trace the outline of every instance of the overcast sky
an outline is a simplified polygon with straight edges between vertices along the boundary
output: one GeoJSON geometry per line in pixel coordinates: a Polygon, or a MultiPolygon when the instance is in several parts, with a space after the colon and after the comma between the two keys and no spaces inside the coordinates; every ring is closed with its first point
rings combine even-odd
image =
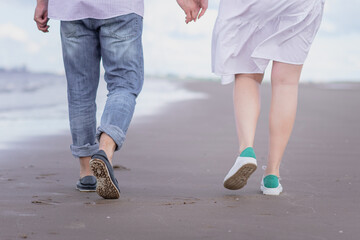
{"type": "MultiPolygon", "coordinates": [[[[145,57],[145,71],[147,75],[161,74],[175,74],[183,76],[212,77],[211,70],[211,38],[212,30],[216,17],[219,0],[209,0],[209,9],[203,18],[196,23],[184,24],[184,13],[177,5],[175,0],[145,0],[145,13],[143,38],[145,57]]],[[[326,0],[326,7],[322,26],[310,52],[309,56],[304,68],[303,79],[320,81],[333,80],[360,80],[360,0],[326,0]]],[[[50,33],[44,34],[38,31],[33,20],[33,14],[36,0],[13,0],[9,1],[1,0],[0,5],[0,67],[9,68],[24,66],[33,71],[64,73],[61,55],[61,46],[59,34],[59,21],[50,20],[50,33]]]]}

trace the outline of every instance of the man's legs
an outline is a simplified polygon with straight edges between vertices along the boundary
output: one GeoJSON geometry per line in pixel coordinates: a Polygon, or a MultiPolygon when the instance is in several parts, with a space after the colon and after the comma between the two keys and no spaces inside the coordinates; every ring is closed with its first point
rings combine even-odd
{"type": "Polygon", "coordinates": [[[142,88],[144,72],[143,67],[143,57],[141,36],[142,34],[142,17],[135,14],[129,14],[114,18],[96,21],[99,30],[101,51],[105,73],[105,78],[109,92],[105,107],[97,133],[97,137],[100,143],[100,149],[92,158],[90,164],[98,183],[96,190],[99,195],[107,199],[115,199],[120,197],[120,190],[112,168],[112,159],[115,150],[119,150],[124,142],[126,133],[133,115],[137,97],[142,88]]]}
{"type": "Polygon", "coordinates": [[[133,115],[136,102],[136,98],[142,89],[144,74],[143,66],[142,35],[142,17],[135,14],[129,14],[122,16],[105,20],[100,28],[100,41],[103,64],[105,71],[105,79],[107,83],[108,97],[97,134],[100,144],[100,149],[105,151],[110,162],[112,161],[113,154],[115,150],[119,150],[124,142],[126,133],[133,115]]]}
{"type": "Polygon", "coordinates": [[[95,141],[96,127],[96,105],[95,100],[99,80],[100,52],[100,44],[98,38],[98,34],[94,31],[90,30],[85,21],[61,21],[61,35],[64,63],[68,85],[68,100],[70,125],[73,143],[71,147],[72,154],[76,157],[80,159],[80,178],[88,175],[92,175],[89,165],[90,158],[98,149],[98,145],[95,141]]]}

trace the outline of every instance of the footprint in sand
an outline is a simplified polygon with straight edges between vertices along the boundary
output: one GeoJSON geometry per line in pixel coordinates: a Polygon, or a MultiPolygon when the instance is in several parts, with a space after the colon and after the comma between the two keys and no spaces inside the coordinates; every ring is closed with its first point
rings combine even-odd
{"type": "Polygon", "coordinates": [[[40,175],[35,178],[37,179],[45,179],[47,177],[57,175],[56,173],[49,173],[47,174],[40,174],[40,175]]]}
{"type": "Polygon", "coordinates": [[[183,205],[188,205],[198,203],[196,202],[200,200],[201,199],[193,198],[174,198],[173,201],[160,204],[162,206],[166,206],[183,205]]]}
{"type": "Polygon", "coordinates": [[[61,203],[59,202],[53,201],[53,199],[52,198],[48,198],[46,199],[39,199],[31,201],[32,204],[41,205],[58,205],[61,203]]]}
{"type": "Polygon", "coordinates": [[[125,167],[126,166],[118,165],[113,165],[113,169],[119,171],[130,171],[130,169],[125,167]]]}

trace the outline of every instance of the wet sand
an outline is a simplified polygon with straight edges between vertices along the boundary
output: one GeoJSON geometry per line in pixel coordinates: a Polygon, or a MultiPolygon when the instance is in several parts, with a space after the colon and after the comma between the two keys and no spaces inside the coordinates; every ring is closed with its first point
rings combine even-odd
{"type": "Polygon", "coordinates": [[[47,240],[52,239],[120,240],[125,239],[143,240],[198,239],[357,239],[360,235],[360,178],[358,173],[360,168],[360,84],[301,84],[297,120],[281,167],[282,183],[285,192],[278,197],[262,196],[259,187],[267,154],[268,138],[268,116],[271,91],[268,84],[262,85],[262,110],[257,131],[255,146],[259,166],[244,189],[236,191],[225,190],[222,186],[222,180],[237,156],[237,142],[232,107],[232,87],[214,83],[196,82],[184,84],[186,88],[206,93],[209,98],[181,102],[169,105],[162,114],[136,119],[129,130],[127,140],[122,150],[115,156],[116,174],[120,184],[121,196],[120,200],[103,200],[95,193],[81,193],[74,189],[78,174],[78,164],[69,151],[70,137],[68,133],[56,136],[36,138],[26,142],[17,144],[2,152],[0,163],[0,240],[27,239],[47,240]]]}

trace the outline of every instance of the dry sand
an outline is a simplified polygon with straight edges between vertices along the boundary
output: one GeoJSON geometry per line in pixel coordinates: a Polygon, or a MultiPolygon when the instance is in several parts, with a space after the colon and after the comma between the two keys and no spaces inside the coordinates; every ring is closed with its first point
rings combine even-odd
{"type": "Polygon", "coordinates": [[[2,153],[0,161],[0,240],[22,239],[53,240],[119,240],[132,239],[136,240],[205,239],[291,239],[359,239],[360,233],[360,146],[360,84],[301,85],[298,113],[294,131],[285,154],[281,170],[284,193],[278,197],[262,196],[259,189],[262,174],[261,165],[265,164],[268,142],[268,118],[270,94],[270,85],[262,85],[262,109],[255,144],[259,167],[244,189],[235,192],[222,188],[222,180],[236,158],[237,144],[232,108],[232,86],[223,87],[216,83],[197,82],[184,84],[187,88],[208,94],[208,99],[186,101],[173,104],[166,108],[162,114],[135,120],[129,130],[127,140],[122,150],[115,156],[115,164],[123,166],[115,171],[121,187],[121,198],[117,200],[103,200],[95,193],[81,193],[74,189],[78,174],[78,163],[71,155],[69,149],[70,135],[36,138],[31,141],[17,144],[2,153]]]}

